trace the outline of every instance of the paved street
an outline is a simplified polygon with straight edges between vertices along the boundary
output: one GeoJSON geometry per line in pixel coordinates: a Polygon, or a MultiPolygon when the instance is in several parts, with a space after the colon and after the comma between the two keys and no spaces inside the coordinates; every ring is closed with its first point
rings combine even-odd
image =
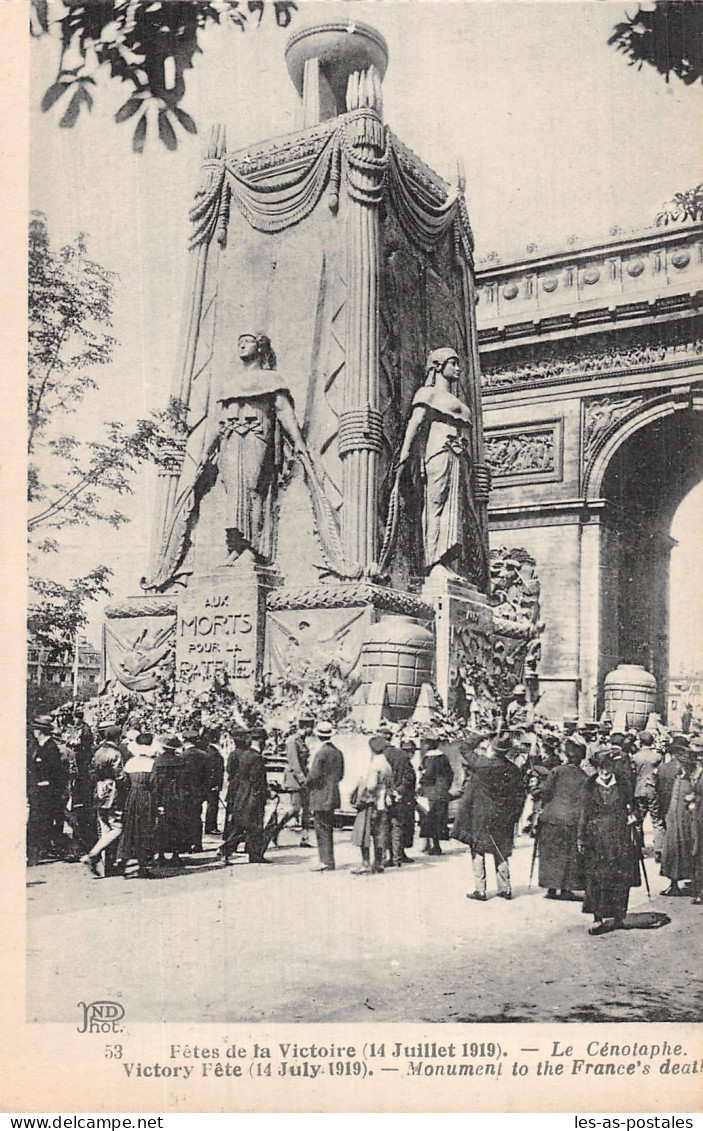
{"type": "MultiPolygon", "coordinates": [[[[215,839],[206,840],[207,851],[181,872],[151,881],[116,878],[96,881],[81,864],[52,863],[28,870],[28,1019],[61,1022],[75,1021],[78,1001],[119,1000],[133,1022],[553,1021],[694,1021],[700,1017],[701,910],[687,898],[675,900],[660,897],[664,884],[652,859],[647,862],[653,897],[649,904],[644,887],[631,892],[629,930],[591,939],[579,904],[545,901],[543,891],[527,888],[532,842],[520,837],[511,863],[515,898],[511,903],[492,897],[486,905],[470,902],[470,856],[461,846],[449,841],[442,857],[423,857],[415,843],[415,864],[376,876],[353,876],[358,857],[347,832],[337,833],[338,870],[333,874],[315,874],[316,851],[297,848],[298,835],[285,831],[280,849],[269,849],[270,865],[248,865],[242,855],[231,869],[214,862],[215,839]],[[658,929],[641,929],[654,913],[670,914],[672,922],[658,929]]],[[[489,895],[494,881],[489,863],[489,895]]]]}

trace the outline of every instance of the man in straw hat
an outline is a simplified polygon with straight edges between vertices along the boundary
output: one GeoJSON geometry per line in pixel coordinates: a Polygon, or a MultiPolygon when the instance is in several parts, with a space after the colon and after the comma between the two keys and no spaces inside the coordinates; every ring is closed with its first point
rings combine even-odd
{"type": "Polygon", "coordinates": [[[335,866],[333,837],[334,813],[341,803],[339,784],[344,774],[344,759],[341,750],[331,742],[333,731],[332,723],[321,718],[316,724],[314,733],[315,739],[306,783],[309,790],[310,806],[313,816],[320,866],[315,870],[326,872],[334,870],[335,866]]]}

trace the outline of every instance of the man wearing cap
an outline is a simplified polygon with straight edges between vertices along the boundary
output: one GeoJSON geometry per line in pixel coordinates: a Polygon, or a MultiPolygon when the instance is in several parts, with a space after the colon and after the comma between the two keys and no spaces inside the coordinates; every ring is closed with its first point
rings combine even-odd
{"type": "Polygon", "coordinates": [[[317,870],[324,872],[335,869],[333,836],[334,812],[341,804],[339,784],[344,775],[344,759],[341,750],[331,742],[333,731],[331,723],[325,720],[319,720],[315,727],[315,742],[307,776],[307,786],[309,790],[310,806],[313,816],[320,866],[317,870]]]}
{"type": "Polygon", "coordinates": [[[121,728],[112,722],[98,727],[98,745],[91,762],[91,775],[94,782],[94,797],[100,835],[98,840],[81,862],[89,866],[95,875],[99,875],[100,858],[104,851],[104,875],[108,876],[116,870],[115,863],[118,841],[121,835],[125,782],[122,754],[119,748],[121,728]]]}
{"type": "Polygon", "coordinates": [[[36,864],[51,851],[57,799],[62,793],[64,775],[60,752],[53,735],[54,731],[52,717],[45,715],[34,719],[32,726],[32,736],[27,747],[27,797],[29,808],[27,828],[27,859],[30,866],[36,864]]]}
{"type": "Polygon", "coordinates": [[[252,731],[238,730],[233,733],[235,748],[228,760],[227,767],[228,779],[227,814],[223,839],[219,852],[224,864],[228,865],[240,842],[244,839],[250,863],[264,863],[264,814],[268,789],[266,770],[262,750],[266,735],[259,727],[252,731]]]}
{"type": "Polygon", "coordinates": [[[639,735],[639,748],[632,757],[632,762],[635,776],[634,795],[635,810],[642,833],[644,820],[649,811],[656,835],[662,827],[656,803],[655,772],[662,760],[662,754],[654,745],[654,737],[649,731],[642,731],[639,735]]]}
{"type": "Polygon", "coordinates": [[[485,856],[493,855],[499,896],[509,901],[512,897],[510,873],[508,859],[512,852],[515,826],[523,807],[525,795],[521,770],[506,758],[512,743],[509,735],[499,735],[492,739],[489,752],[484,755],[475,751],[464,757],[470,774],[469,781],[461,801],[451,837],[469,845],[471,851],[475,890],[466,897],[484,902],[487,898],[485,856]]]}
{"type": "Polygon", "coordinates": [[[300,816],[301,832],[300,847],[311,847],[308,835],[312,825],[307,782],[307,775],[310,755],[308,741],[313,732],[314,718],[308,711],[300,715],[295,732],[287,739],[285,748],[286,764],[282,787],[290,793],[290,806],[279,824],[277,834],[296,816],[300,816]]]}

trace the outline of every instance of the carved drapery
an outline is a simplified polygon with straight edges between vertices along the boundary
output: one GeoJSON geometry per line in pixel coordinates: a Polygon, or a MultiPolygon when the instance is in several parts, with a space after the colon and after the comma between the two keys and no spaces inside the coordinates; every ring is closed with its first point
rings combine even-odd
{"type": "MultiPolygon", "coordinates": [[[[332,216],[340,209],[340,193],[344,193],[348,269],[342,308],[334,315],[327,335],[343,349],[342,395],[336,411],[339,421],[337,448],[342,470],[341,495],[329,499],[338,514],[343,562],[335,560],[331,570],[348,576],[371,567],[375,561],[378,518],[378,463],[384,440],[379,387],[379,205],[386,199],[408,238],[422,251],[450,242],[468,270],[473,242],[461,193],[448,188],[395,139],[372,106],[364,106],[319,126],[296,139],[272,145],[251,155],[226,155],[223,131],[216,131],[203,167],[203,180],[191,212],[193,265],[185,341],[180,354],[185,359],[177,393],[188,405],[189,435],[180,476],[171,476],[163,505],[162,533],[146,588],[163,590],[190,571],[189,556],[197,510],[192,507],[193,492],[213,442],[210,394],[214,324],[218,311],[218,244],[224,249],[234,208],[254,230],[275,236],[308,218],[324,199],[332,216]]],[[[336,549],[333,530],[325,548],[336,549]]],[[[320,382],[327,398],[329,374],[320,382]]],[[[328,564],[339,555],[326,553],[328,564]]]]}

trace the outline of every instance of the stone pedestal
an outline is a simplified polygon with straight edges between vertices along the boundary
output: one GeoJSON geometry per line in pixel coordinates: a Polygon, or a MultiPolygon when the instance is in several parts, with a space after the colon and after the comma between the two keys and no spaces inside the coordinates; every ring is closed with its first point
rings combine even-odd
{"type": "Polygon", "coordinates": [[[256,565],[243,556],[234,564],[207,575],[194,576],[178,602],[176,633],[176,688],[181,691],[195,688],[199,685],[209,686],[221,675],[240,696],[252,698],[257,684],[263,676],[266,620],[266,603],[268,592],[281,581],[274,570],[256,565]]]}
{"type": "Polygon", "coordinates": [[[427,578],[422,590],[422,599],[435,608],[436,664],[436,688],[445,708],[451,710],[462,709],[465,702],[464,684],[471,682],[473,665],[479,665],[485,670],[490,670],[492,643],[492,610],[485,595],[470,583],[446,578],[427,578]]]}

